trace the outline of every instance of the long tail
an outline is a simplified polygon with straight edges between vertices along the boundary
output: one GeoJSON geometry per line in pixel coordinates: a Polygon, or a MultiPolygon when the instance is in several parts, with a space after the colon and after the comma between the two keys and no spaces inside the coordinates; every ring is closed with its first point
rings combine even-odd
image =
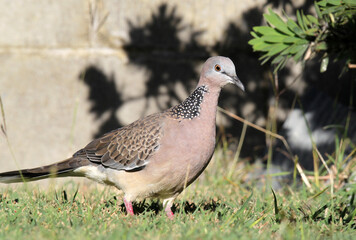
{"type": "Polygon", "coordinates": [[[41,180],[46,178],[53,177],[77,176],[83,176],[80,174],[72,171],[82,166],[90,165],[90,162],[86,159],[70,158],[63,161],[48,165],[36,168],[19,170],[17,171],[12,171],[0,173],[0,183],[11,183],[41,180]]]}

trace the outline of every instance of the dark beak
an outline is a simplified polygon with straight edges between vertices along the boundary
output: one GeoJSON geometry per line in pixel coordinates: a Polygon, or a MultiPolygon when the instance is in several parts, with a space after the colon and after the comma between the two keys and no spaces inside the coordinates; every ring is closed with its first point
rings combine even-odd
{"type": "Polygon", "coordinates": [[[244,92],[245,92],[245,89],[242,83],[237,76],[231,76],[232,80],[232,83],[236,85],[244,92]]]}

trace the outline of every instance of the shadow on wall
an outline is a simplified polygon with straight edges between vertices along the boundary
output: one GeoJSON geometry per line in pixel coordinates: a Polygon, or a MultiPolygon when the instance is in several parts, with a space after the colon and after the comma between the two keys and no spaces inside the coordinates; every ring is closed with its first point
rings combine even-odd
{"type": "MultiPolygon", "coordinates": [[[[196,85],[199,75],[195,70],[195,61],[201,61],[210,56],[205,46],[199,44],[196,38],[204,32],[198,30],[194,30],[192,26],[187,25],[183,22],[182,17],[178,16],[174,6],[170,11],[166,3],[159,6],[157,13],[153,13],[150,21],[142,25],[136,25],[129,20],[128,23],[130,27],[129,34],[130,38],[130,42],[123,47],[129,56],[130,64],[144,68],[148,73],[148,77],[146,83],[146,91],[144,95],[146,102],[145,110],[149,107],[149,99],[154,99],[155,104],[162,110],[172,106],[183,100],[178,95],[176,91],[177,84],[181,84],[186,91],[187,96],[196,85]],[[179,39],[178,35],[180,31],[189,29],[189,42],[184,42],[179,39]],[[166,96],[167,100],[165,102],[159,101],[159,96],[166,96]]],[[[146,116],[146,111],[141,114],[146,116]]]]}
{"type": "MultiPolygon", "coordinates": [[[[289,7],[293,8],[294,9],[296,8],[294,3],[298,1],[288,0],[267,0],[265,6],[270,6],[275,9],[277,8],[286,9],[289,7]]],[[[303,4],[297,6],[297,7],[299,10],[303,10],[304,12],[308,12],[312,6],[313,6],[315,1],[313,0],[305,0],[303,3],[303,4]]],[[[286,13],[289,14],[295,14],[293,13],[286,13]]]]}
{"type": "Polygon", "coordinates": [[[120,92],[117,91],[116,83],[113,76],[107,77],[101,70],[94,66],[90,66],[85,69],[83,80],[85,84],[88,85],[90,91],[88,96],[89,100],[92,104],[90,110],[90,112],[94,114],[96,119],[102,118],[104,114],[108,112],[109,116],[105,119],[98,130],[94,135],[95,139],[96,138],[116,128],[123,127],[119,120],[116,116],[116,111],[122,106],[123,102],[120,92]]]}

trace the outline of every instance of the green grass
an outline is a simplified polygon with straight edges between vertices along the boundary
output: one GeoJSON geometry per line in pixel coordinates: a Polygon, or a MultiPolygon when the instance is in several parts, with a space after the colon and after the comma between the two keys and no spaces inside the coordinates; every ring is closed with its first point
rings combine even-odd
{"type": "Polygon", "coordinates": [[[237,164],[232,162],[234,153],[225,148],[218,148],[214,158],[202,177],[181,194],[174,206],[175,218],[172,222],[165,215],[160,202],[148,200],[134,204],[135,216],[127,216],[121,197],[112,187],[97,187],[83,183],[79,184],[69,180],[65,185],[45,188],[27,184],[15,187],[3,186],[0,190],[0,239],[141,239],[145,238],[154,239],[326,239],[354,239],[356,232],[356,185],[349,179],[331,189],[326,180],[319,180],[319,188],[314,184],[312,188],[307,188],[302,182],[295,188],[289,187],[273,192],[264,176],[251,180],[250,174],[257,166],[240,160],[237,164]],[[226,178],[232,164],[237,167],[230,179],[226,178]]]}
{"type": "MultiPolygon", "coordinates": [[[[217,147],[212,161],[202,176],[179,196],[173,208],[175,215],[174,221],[169,220],[162,209],[161,203],[156,200],[148,200],[134,204],[135,216],[127,216],[121,197],[114,188],[98,186],[89,182],[80,183],[68,180],[66,184],[56,185],[53,179],[48,189],[34,184],[0,186],[0,239],[208,239],[354,239],[356,234],[356,146],[345,136],[341,140],[336,136],[335,143],[336,152],[323,159],[315,145],[313,149],[317,168],[312,172],[307,172],[299,168],[298,173],[303,179],[296,178],[296,170],[287,174],[292,177],[292,184],[282,184],[283,189],[273,190],[271,184],[274,177],[286,176],[285,172],[273,175],[261,175],[255,170],[262,167],[257,163],[253,164],[238,158],[242,147],[247,124],[283,142],[288,147],[284,138],[274,133],[254,125],[243,120],[244,126],[236,151],[231,151],[228,146],[230,145],[224,134],[220,135],[222,144],[217,147]],[[354,150],[345,157],[346,148],[354,150]]],[[[0,97],[0,104],[2,121],[1,130],[4,134],[11,152],[12,148],[6,133],[5,116],[0,97]]],[[[299,160],[290,155],[297,166],[299,160]]],[[[232,113],[227,115],[237,119],[232,113]]]]}

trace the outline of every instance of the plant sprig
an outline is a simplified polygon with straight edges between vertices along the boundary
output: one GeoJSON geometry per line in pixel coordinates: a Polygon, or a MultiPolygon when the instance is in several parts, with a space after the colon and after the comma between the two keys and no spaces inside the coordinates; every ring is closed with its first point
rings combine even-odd
{"type": "Polygon", "coordinates": [[[304,62],[313,57],[318,53],[322,53],[322,59],[320,69],[321,72],[326,71],[329,61],[330,56],[333,55],[336,60],[342,59],[346,59],[346,65],[355,61],[356,45],[354,36],[356,31],[356,2],[353,0],[322,0],[314,4],[316,16],[303,14],[303,11],[296,10],[296,21],[293,20],[284,13],[284,19],[272,10],[270,8],[267,13],[263,15],[268,25],[266,26],[255,26],[251,34],[254,38],[248,42],[252,46],[254,51],[262,52],[263,54],[260,58],[263,64],[270,60],[275,67],[274,70],[276,72],[284,67],[287,61],[292,58],[297,62],[304,62]]]}

